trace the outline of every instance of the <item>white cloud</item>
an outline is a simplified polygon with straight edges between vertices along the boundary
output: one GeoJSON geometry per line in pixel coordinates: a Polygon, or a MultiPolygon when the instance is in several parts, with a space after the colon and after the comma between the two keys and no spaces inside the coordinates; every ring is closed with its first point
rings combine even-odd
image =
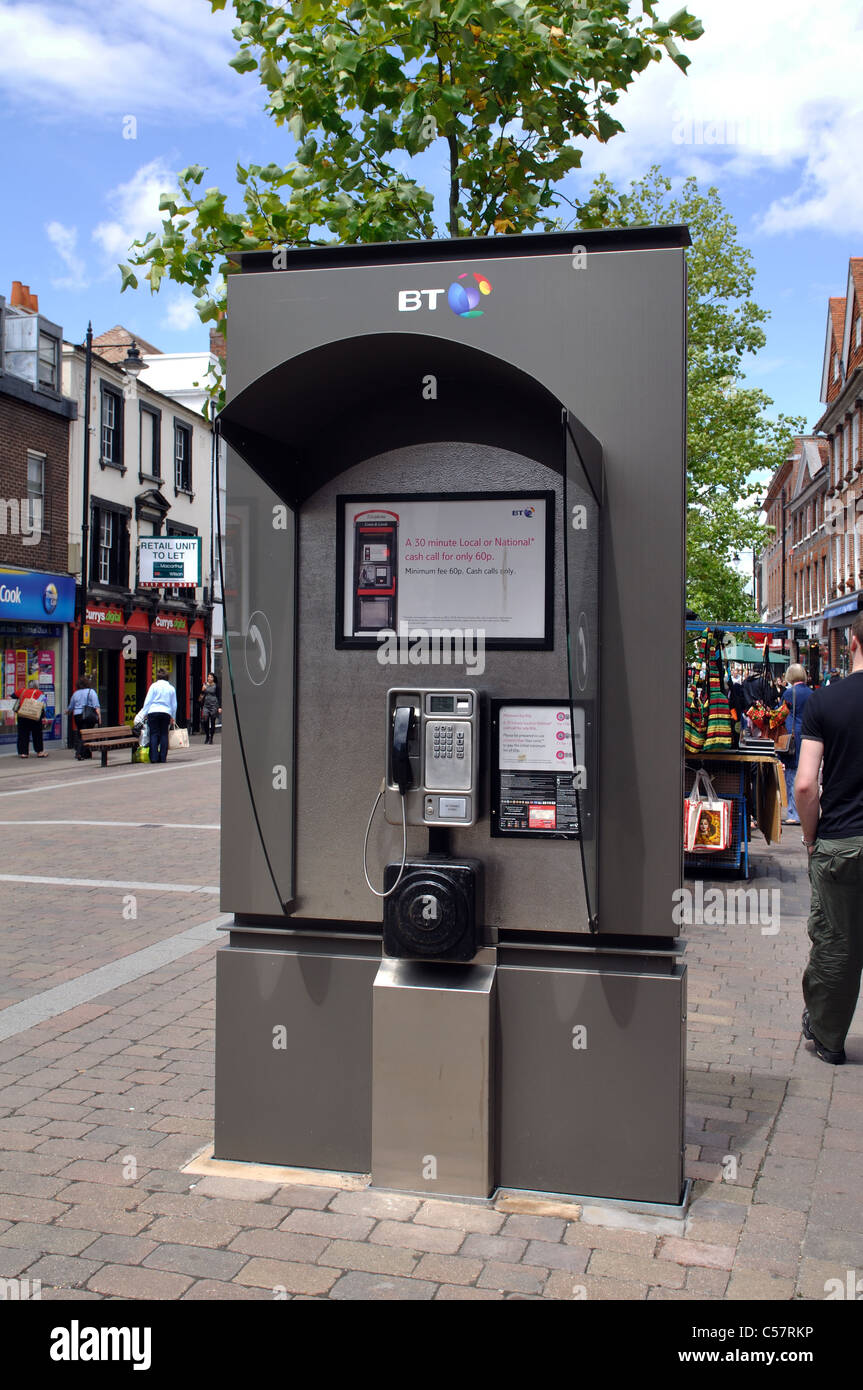
{"type": "Polygon", "coordinates": [[[91,235],[112,260],[126,257],[132,242],[143,237],[148,231],[157,231],[161,221],[158,205],[161,193],[176,188],[176,174],[162,159],[158,158],[140,167],[128,182],[119,185],[107,195],[107,203],[114,217],[98,224],[91,235]]]}
{"type": "Polygon", "coordinates": [[[191,328],[200,326],[194,298],[190,293],[181,293],[168,299],[166,310],[161,319],[160,323],[163,328],[179,331],[186,331],[191,328]]]}
{"type": "Polygon", "coordinates": [[[51,284],[57,289],[80,290],[88,287],[89,283],[86,273],[85,264],[77,249],[77,228],[64,226],[60,221],[52,221],[45,226],[46,235],[69,273],[65,276],[52,278],[51,284]]]}
{"type": "Polygon", "coordinates": [[[91,0],[68,0],[63,4],[25,0],[0,0],[0,91],[32,114],[36,107],[64,116],[86,114],[104,123],[106,116],[131,114],[161,120],[184,115],[197,119],[210,103],[218,110],[220,120],[232,121],[262,105],[256,80],[243,80],[226,65],[237,48],[229,35],[236,18],[229,12],[212,13],[204,0],[137,0],[134,5],[94,5],[91,0]]]}
{"type": "MultiPolygon", "coordinates": [[[[582,167],[591,178],[602,170],[616,183],[641,176],[656,161],[669,173],[716,181],[718,177],[751,180],[768,175],[782,175],[792,191],[770,204],[759,229],[771,233],[808,227],[857,232],[863,220],[863,182],[859,176],[859,152],[863,142],[863,11],[858,0],[833,0],[819,7],[805,0],[696,0],[689,7],[704,22],[705,36],[685,48],[692,64],[685,77],[669,60],[651,66],[621,98],[614,111],[627,130],[606,145],[589,142],[582,167]]],[[[677,0],[669,0],[665,11],[678,7],[677,0]]]]}

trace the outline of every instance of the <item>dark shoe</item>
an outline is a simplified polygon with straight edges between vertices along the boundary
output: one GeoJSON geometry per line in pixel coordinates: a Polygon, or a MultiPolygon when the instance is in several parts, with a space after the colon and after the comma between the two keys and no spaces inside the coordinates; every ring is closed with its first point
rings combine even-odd
{"type": "Polygon", "coordinates": [[[802,1017],[802,1029],[804,1038],[813,1043],[815,1054],[822,1060],[833,1065],[840,1065],[846,1063],[846,1055],[844,1048],[838,1051],[832,1051],[826,1048],[815,1036],[811,1029],[809,1010],[804,1010],[802,1017]]]}

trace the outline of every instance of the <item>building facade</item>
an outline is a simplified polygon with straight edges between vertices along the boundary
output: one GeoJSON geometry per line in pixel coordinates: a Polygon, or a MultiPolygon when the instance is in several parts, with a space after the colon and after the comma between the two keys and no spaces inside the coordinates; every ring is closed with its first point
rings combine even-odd
{"type": "Polygon", "coordinates": [[[85,572],[83,620],[75,674],[84,671],[98,690],[104,718],[110,724],[129,722],[141,705],[151,680],[165,676],[177,689],[179,723],[198,725],[197,695],[206,673],[209,608],[202,581],[194,588],[141,586],[138,562],[138,539],[157,536],[198,537],[203,557],[209,552],[211,452],[210,423],[189,407],[149,385],[127,361],[133,336],[119,327],[94,340],[90,363],[89,418],[89,488],[85,512],[83,499],[85,438],[87,351],[83,345],[63,344],[63,387],[79,407],[71,433],[69,511],[69,532],[74,568],[79,577],[85,572]]]}
{"type": "Polygon", "coordinates": [[[863,271],[863,258],[851,258],[845,295],[829,300],[820,397],[825,407],[812,435],[795,440],[794,449],[772,479],[762,507],[773,533],[755,563],[756,601],[762,620],[786,626],[792,639],[792,656],[803,658],[805,647],[813,670],[813,647],[817,648],[821,669],[849,670],[849,628],[863,604],[863,271]]]}
{"type": "Polygon", "coordinates": [[[15,694],[28,685],[39,685],[45,696],[48,725],[44,732],[48,745],[64,738],[72,631],[75,617],[75,584],[68,571],[68,496],[70,427],[77,417],[75,403],[63,395],[61,373],[62,328],[39,313],[38,300],[22,283],[14,281],[9,301],[0,295],[0,579],[0,751],[8,751],[16,741],[15,694]]]}

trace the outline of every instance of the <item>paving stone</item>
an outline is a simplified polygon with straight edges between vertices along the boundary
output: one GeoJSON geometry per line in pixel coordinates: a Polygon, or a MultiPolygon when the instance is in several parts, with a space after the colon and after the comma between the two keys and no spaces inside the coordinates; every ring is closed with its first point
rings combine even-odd
{"type": "Polygon", "coordinates": [[[591,1253],[589,1248],[566,1244],[536,1240],[531,1240],[522,1259],[523,1264],[541,1266],[547,1269],[559,1269],[577,1272],[582,1272],[586,1269],[591,1253]]]}
{"type": "Polygon", "coordinates": [[[346,1270],[403,1275],[411,1274],[416,1267],[418,1260],[418,1252],[404,1248],[338,1240],[333,1240],[318,1258],[317,1263],[334,1266],[346,1270]]]}
{"type": "Polygon", "coordinates": [[[453,1285],[469,1285],[475,1283],[483,1267],[483,1261],[476,1259],[435,1254],[425,1254],[419,1262],[415,1271],[415,1277],[428,1279],[435,1282],[453,1285]]]}
{"type": "Polygon", "coordinates": [[[511,1215],[506,1220],[500,1234],[505,1237],[514,1236],[532,1241],[555,1242],[560,1241],[568,1224],[556,1218],[527,1215],[511,1215]]]}
{"type": "Polygon", "coordinates": [[[543,1290],[543,1299],[582,1301],[587,1301],[587,1278],[585,1274],[558,1269],[551,1271],[543,1290]]]}
{"type": "Polygon", "coordinates": [[[826,1260],[817,1260],[804,1257],[799,1266],[796,1285],[796,1292],[798,1297],[811,1300],[825,1300],[829,1292],[834,1292],[835,1286],[830,1285],[829,1281],[838,1279],[842,1282],[843,1292],[847,1292],[847,1270],[841,1267],[838,1262],[826,1260]]]}
{"type": "Polygon", "coordinates": [[[588,1268],[590,1275],[617,1278],[646,1286],[663,1285],[674,1288],[683,1288],[685,1281],[685,1270],[665,1260],[650,1259],[613,1251],[595,1250],[591,1256],[588,1268]]]}
{"type": "Polygon", "coordinates": [[[98,1259],[59,1255],[44,1255],[27,1269],[27,1277],[31,1279],[40,1279],[43,1285],[42,1297],[48,1288],[67,1290],[83,1286],[104,1262],[98,1259]]]}
{"type": "Polygon", "coordinates": [[[55,1225],[99,1233],[121,1235],[136,1235],[152,1221],[151,1213],[135,1210],[129,1211],[89,1205],[77,1205],[71,1207],[56,1219],[55,1225]]]}
{"type": "Polygon", "coordinates": [[[477,1287],[494,1289],[501,1292],[540,1293],[547,1279],[547,1273],[545,1269],[530,1268],[526,1266],[498,1261],[489,1261],[485,1266],[477,1282],[477,1287]]]}
{"type": "Polygon", "coordinates": [[[9,1278],[14,1278],[20,1275],[35,1259],[33,1250],[9,1247],[0,1244],[0,1277],[9,1278]]]}
{"type": "Polygon", "coordinates": [[[729,1273],[723,1270],[694,1266],[687,1271],[685,1285],[686,1290],[701,1296],[710,1298],[723,1296],[728,1283],[729,1273]]]}
{"type": "MultiPolygon", "coordinates": [[[[462,1231],[428,1226],[419,1226],[412,1223],[389,1220],[383,1220],[375,1227],[369,1236],[369,1243],[397,1246],[422,1251],[445,1253],[454,1253],[461,1245],[464,1238],[462,1231]]],[[[468,1239],[481,1240],[493,1240],[497,1238],[474,1236],[468,1239]]]]}
{"type": "Polygon", "coordinates": [[[108,1263],[112,1264],[133,1265],[138,1264],[156,1248],[157,1242],[151,1238],[143,1238],[133,1235],[105,1234],[97,1239],[82,1252],[87,1259],[97,1260],[101,1264],[108,1263]]]}
{"type": "Polygon", "coordinates": [[[339,1192],[330,1203],[331,1210],[375,1218],[408,1221],[422,1204],[421,1199],[399,1194],[363,1190],[354,1192],[339,1192]]]}
{"type": "Polygon", "coordinates": [[[619,1278],[585,1274],[579,1278],[585,1288],[588,1302],[613,1301],[637,1301],[646,1300],[649,1285],[619,1278]]]}
{"type": "Polygon", "coordinates": [[[696,1265],[704,1267],[729,1270],[732,1266],[735,1255],[735,1247],[705,1244],[695,1240],[664,1237],[660,1241],[657,1253],[658,1259],[672,1261],[683,1266],[696,1265]]]}
{"type": "Polygon", "coordinates": [[[87,1287],[101,1294],[135,1300],[177,1300],[192,1283],[192,1279],[175,1273],[164,1272],[142,1265],[129,1267],[106,1265],[91,1277],[87,1287]]]}
{"type": "Polygon", "coordinates": [[[527,1240],[508,1237],[482,1235],[474,1233],[466,1238],[459,1253],[466,1256],[475,1256],[485,1260],[496,1260],[508,1263],[514,1263],[521,1259],[527,1247],[527,1240]]]}
{"type": "Polygon", "coordinates": [[[148,1267],[199,1278],[208,1277],[231,1280],[246,1262],[245,1256],[237,1252],[222,1250],[210,1250],[198,1246],[178,1244],[162,1244],[143,1261],[148,1267]]]}
{"type": "Polygon", "coordinates": [[[66,1209],[66,1204],[55,1200],[36,1198],[27,1195],[19,1196],[6,1193],[0,1195],[0,1218],[10,1221],[20,1221],[49,1222],[61,1215],[66,1209]]]}
{"type": "Polygon", "coordinates": [[[62,1254],[77,1255],[88,1245],[92,1243],[93,1235],[92,1231],[83,1231],[25,1221],[21,1221],[11,1226],[0,1234],[0,1245],[18,1248],[23,1248],[48,1254],[62,1254]]]}
{"type": "Polygon", "coordinates": [[[337,1270],[314,1264],[252,1258],[235,1277],[235,1283],[269,1289],[275,1298],[276,1291],[283,1290],[290,1294],[302,1293],[313,1294],[327,1293],[339,1276],[337,1270]]]}
{"type": "Polygon", "coordinates": [[[725,1296],[729,1300],[788,1300],[793,1298],[794,1283],[792,1279],[776,1277],[765,1273],[748,1270],[735,1270],[731,1274],[725,1296]]]}
{"type": "Polygon", "coordinates": [[[342,1276],[330,1290],[329,1297],[335,1300],[380,1301],[429,1301],[436,1293],[436,1285],[428,1281],[416,1279],[404,1279],[393,1276],[378,1275],[369,1273],[352,1272],[342,1276]]]}
{"type": "Polygon", "coordinates": [[[496,1210],[467,1203],[430,1200],[424,1202],[413,1217],[414,1223],[460,1230],[467,1233],[495,1234],[502,1226],[506,1218],[504,1214],[496,1210]]]}
{"type": "Polygon", "coordinates": [[[154,1219],[147,1232],[148,1238],[157,1241],[189,1245],[198,1245],[208,1248],[218,1248],[226,1245],[240,1233],[240,1226],[195,1219],[194,1215],[189,1217],[166,1216],[154,1219]]]}
{"type": "Polygon", "coordinates": [[[318,1210],[322,1210],[328,1207],[334,1197],[345,1195],[340,1189],[309,1184],[287,1184],[279,1187],[272,1200],[274,1206],[318,1210]]]}
{"type": "Polygon", "coordinates": [[[585,1226],[580,1223],[575,1223],[566,1230],[563,1243],[589,1249],[611,1249],[637,1255],[649,1256],[654,1253],[658,1238],[655,1234],[618,1228],[595,1226],[585,1226]]]}
{"type": "Polygon", "coordinates": [[[295,1209],[280,1223],[279,1230],[326,1236],[332,1239],[341,1239],[359,1241],[365,1238],[374,1225],[372,1218],[335,1212],[295,1209]]]}
{"type": "Polygon", "coordinates": [[[281,1260],[292,1263],[312,1262],[321,1254],[328,1244],[327,1238],[265,1229],[259,1230],[250,1229],[242,1232],[230,1243],[230,1250],[249,1256],[259,1256],[266,1259],[281,1260]]]}

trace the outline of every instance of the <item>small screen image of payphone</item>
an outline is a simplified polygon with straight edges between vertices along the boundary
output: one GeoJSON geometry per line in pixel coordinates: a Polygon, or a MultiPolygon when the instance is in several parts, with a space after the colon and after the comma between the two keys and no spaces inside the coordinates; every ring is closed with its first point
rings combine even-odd
{"type": "Polygon", "coordinates": [[[393,520],[356,518],[354,525],[354,583],[353,587],[354,613],[353,629],[355,634],[377,633],[384,629],[393,629],[396,624],[397,548],[398,518],[393,516],[393,520]]]}

